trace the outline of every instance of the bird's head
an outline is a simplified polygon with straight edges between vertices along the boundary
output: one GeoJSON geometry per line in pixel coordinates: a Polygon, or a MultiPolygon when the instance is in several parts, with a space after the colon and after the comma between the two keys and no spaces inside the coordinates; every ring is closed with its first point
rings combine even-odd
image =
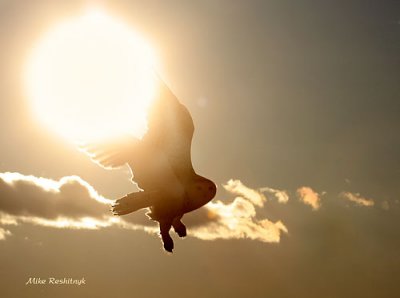
{"type": "Polygon", "coordinates": [[[199,208],[206,204],[213,199],[216,194],[217,188],[214,182],[201,176],[197,175],[188,186],[186,191],[187,197],[187,203],[185,207],[185,212],[189,212],[199,208]]]}

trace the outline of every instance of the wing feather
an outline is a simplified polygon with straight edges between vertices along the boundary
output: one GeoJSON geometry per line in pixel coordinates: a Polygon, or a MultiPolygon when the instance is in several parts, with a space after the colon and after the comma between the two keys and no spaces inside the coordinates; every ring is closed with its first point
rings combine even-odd
{"type": "Polygon", "coordinates": [[[99,141],[81,146],[82,151],[88,154],[91,159],[103,167],[108,168],[119,168],[128,163],[130,157],[137,147],[140,141],[133,137],[128,135],[124,135],[110,140],[99,141]]]}
{"type": "Polygon", "coordinates": [[[189,171],[193,171],[191,160],[191,145],[194,129],[193,121],[189,112],[185,106],[179,102],[177,98],[167,86],[161,80],[159,95],[149,111],[148,124],[149,129],[145,137],[148,140],[163,149],[169,160],[172,167],[178,176],[185,175],[189,171]]]}
{"type": "MultiPolygon", "coordinates": [[[[82,147],[82,148],[91,158],[95,162],[106,168],[118,168],[128,163],[135,174],[135,178],[140,178],[141,171],[145,171],[145,167],[142,162],[149,159],[140,157],[147,154],[150,147],[152,154],[161,155],[165,156],[174,172],[177,177],[182,177],[187,174],[194,171],[191,161],[191,145],[194,129],[193,121],[189,112],[185,106],[180,103],[176,97],[163,81],[160,79],[158,95],[153,102],[149,110],[148,117],[148,130],[142,140],[136,139],[130,136],[124,136],[108,141],[92,143],[82,147]]],[[[145,175],[147,180],[149,175],[145,175]]],[[[153,157],[157,160],[158,156],[153,157]]]]}

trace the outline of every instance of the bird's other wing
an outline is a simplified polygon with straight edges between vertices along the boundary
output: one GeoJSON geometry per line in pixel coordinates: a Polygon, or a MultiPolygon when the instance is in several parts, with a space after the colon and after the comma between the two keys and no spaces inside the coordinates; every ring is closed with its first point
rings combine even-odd
{"type": "Polygon", "coordinates": [[[194,172],[191,160],[191,145],[194,129],[192,117],[186,107],[181,103],[164,82],[160,79],[159,88],[159,92],[150,108],[148,116],[148,132],[143,138],[162,150],[166,155],[174,171],[177,176],[186,175],[190,172],[194,172]]]}
{"type": "Polygon", "coordinates": [[[133,137],[129,135],[125,135],[114,138],[81,145],[80,149],[87,154],[88,154],[92,161],[96,162],[96,163],[105,168],[118,168],[124,165],[129,162],[130,157],[134,151],[137,147],[140,140],[133,137]]]}

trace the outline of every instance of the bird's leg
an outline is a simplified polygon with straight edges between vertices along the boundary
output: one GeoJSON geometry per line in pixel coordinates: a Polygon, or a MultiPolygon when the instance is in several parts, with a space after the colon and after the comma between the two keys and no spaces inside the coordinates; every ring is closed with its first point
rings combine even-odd
{"type": "Polygon", "coordinates": [[[180,237],[185,237],[187,234],[186,230],[186,226],[183,224],[181,220],[182,216],[179,216],[173,219],[172,225],[175,231],[178,235],[180,237]]]}
{"type": "Polygon", "coordinates": [[[174,244],[172,239],[170,235],[169,234],[169,230],[171,229],[172,221],[168,220],[162,220],[164,221],[159,221],[160,230],[160,234],[163,242],[164,249],[167,251],[172,253],[173,247],[174,249],[174,244]]]}

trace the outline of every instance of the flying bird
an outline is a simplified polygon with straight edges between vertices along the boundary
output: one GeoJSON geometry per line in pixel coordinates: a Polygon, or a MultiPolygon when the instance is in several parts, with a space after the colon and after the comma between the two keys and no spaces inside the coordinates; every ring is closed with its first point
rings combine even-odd
{"type": "Polygon", "coordinates": [[[141,191],[129,194],[115,201],[112,207],[112,212],[116,215],[125,215],[144,208],[149,208],[148,216],[159,223],[160,233],[164,249],[171,253],[175,245],[169,233],[171,226],[180,237],[186,237],[186,227],[181,221],[184,214],[197,209],[208,203],[215,196],[217,188],[214,182],[197,174],[194,170],[191,159],[191,144],[194,131],[194,126],[192,118],[186,107],[179,102],[177,98],[162,80],[160,80],[160,90],[150,107],[148,115],[148,130],[142,139],[131,137],[126,137],[117,142],[102,142],[89,145],[84,148],[94,161],[106,168],[118,168],[128,163],[132,173],[132,180],[137,183],[141,191]]]}

